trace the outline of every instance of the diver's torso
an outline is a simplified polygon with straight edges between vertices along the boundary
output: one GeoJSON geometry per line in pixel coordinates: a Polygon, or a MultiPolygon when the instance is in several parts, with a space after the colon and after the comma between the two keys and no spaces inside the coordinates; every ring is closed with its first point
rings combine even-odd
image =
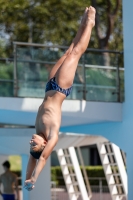
{"type": "Polygon", "coordinates": [[[62,103],[65,98],[65,95],[59,92],[55,91],[52,90],[47,92],[45,97],[44,100],[40,106],[38,110],[38,114],[37,114],[35,126],[36,128],[36,133],[38,134],[43,133],[47,139],[50,133],[52,132],[58,134],[61,122],[61,107],[62,103]]]}

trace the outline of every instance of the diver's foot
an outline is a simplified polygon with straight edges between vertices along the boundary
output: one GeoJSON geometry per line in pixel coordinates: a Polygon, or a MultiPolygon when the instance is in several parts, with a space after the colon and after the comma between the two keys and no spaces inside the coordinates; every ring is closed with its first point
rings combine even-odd
{"type": "Polygon", "coordinates": [[[80,26],[81,24],[81,26],[84,25],[85,25],[86,18],[88,9],[88,7],[86,7],[82,18],[80,26]]]}
{"type": "Polygon", "coordinates": [[[89,24],[93,27],[95,26],[95,19],[96,11],[94,7],[90,6],[87,11],[86,24],[86,25],[89,24]]]}

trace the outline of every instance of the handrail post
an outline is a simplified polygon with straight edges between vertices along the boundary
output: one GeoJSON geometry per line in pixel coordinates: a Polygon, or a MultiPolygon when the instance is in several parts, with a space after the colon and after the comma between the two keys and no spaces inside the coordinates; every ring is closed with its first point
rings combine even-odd
{"type": "Polygon", "coordinates": [[[100,200],[102,200],[102,194],[103,190],[102,189],[102,179],[100,177],[99,182],[99,188],[100,192],[99,190],[100,194],[100,200]]]}
{"type": "Polygon", "coordinates": [[[18,84],[17,81],[18,83],[17,78],[17,46],[14,42],[14,97],[17,97],[18,84]]]}
{"type": "Polygon", "coordinates": [[[119,65],[119,56],[120,54],[115,55],[117,56],[116,59],[116,73],[117,81],[116,79],[117,85],[117,101],[120,102],[121,101],[120,94],[120,78],[119,65]]]}
{"type": "Polygon", "coordinates": [[[86,91],[87,93],[86,88],[86,76],[85,63],[85,55],[84,53],[82,57],[83,63],[83,81],[84,79],[83,86],[83,100],[86,100],[86,91]]]}

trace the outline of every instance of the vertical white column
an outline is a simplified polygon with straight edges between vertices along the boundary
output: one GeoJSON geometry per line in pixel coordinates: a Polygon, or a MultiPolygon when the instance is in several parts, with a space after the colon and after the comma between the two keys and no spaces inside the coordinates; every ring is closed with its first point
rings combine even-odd
{"type": "Polygon", "coordinates": [[[69,149],[68,147],[69,151],[73,165],[74,169],[77,179],[81,194],[83,200],[90,200],[90,198],[88,196],[87,192],[83,178],[79,165],[79,164],[76,153],[74,147],[69,147],[69,149]]]}
{"type": "Polygon", "coordinates": [[[25,189],[24,189],[23,185],[24,187],[24,183],[26,175],[27,164],[28,162],[29,156],[25,154],[23,154],[21,155],[22,163],[22,175],[21,173],[22,179],[22,196],[23,198],[21,199],[25,200],[29,200],[29,192],[25,189]]]}
{"type": "MultiPolygon", "coordinates": [[[[46,163],[45,167],[44,168],[40,174],[35,184],[35,188],[30,192],[30,200],[51,200],[51,178],[50,174],[51,174],[50,166],[51,168],[50,163],[50,158],[49,158],[46,163]]],[[[25,200],[24,198],[23,200],[25,200]]]]}

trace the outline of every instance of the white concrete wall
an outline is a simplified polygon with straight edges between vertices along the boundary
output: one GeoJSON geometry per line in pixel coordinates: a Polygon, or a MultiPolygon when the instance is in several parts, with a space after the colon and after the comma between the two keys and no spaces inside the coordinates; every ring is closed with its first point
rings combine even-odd
{"type": "Polygon", "coordinates": [[[50,157],[47,161],[47,162],[44,169],[43,170],[40,175],[35,185],[35,187],[33,191],[31,192],[30,193],[30,200],[51,200],[51,190],[50,192],[51,186],[50,182],[51,178],[51,174],[50,165],[51,167],[50,162],[50,157]]]}
{"type": "MultiPolygon", "coordinates": [[[[93,123],[103,122],[110,121],[121,121],[122,119],[122,105],[121,103],[101,102],[89,102],[77,100],[66,100],[63,102],[62,109],[62,118],[61,127],[75,125],[93,123]]],[[[0,97],[0,121],[1,123],[12,124],[27,125],[34,126],[37,112],[39,107],[43,100],[44,99],[31,98],[33,99],[27,98],[8,98],[0,97]]]]}

